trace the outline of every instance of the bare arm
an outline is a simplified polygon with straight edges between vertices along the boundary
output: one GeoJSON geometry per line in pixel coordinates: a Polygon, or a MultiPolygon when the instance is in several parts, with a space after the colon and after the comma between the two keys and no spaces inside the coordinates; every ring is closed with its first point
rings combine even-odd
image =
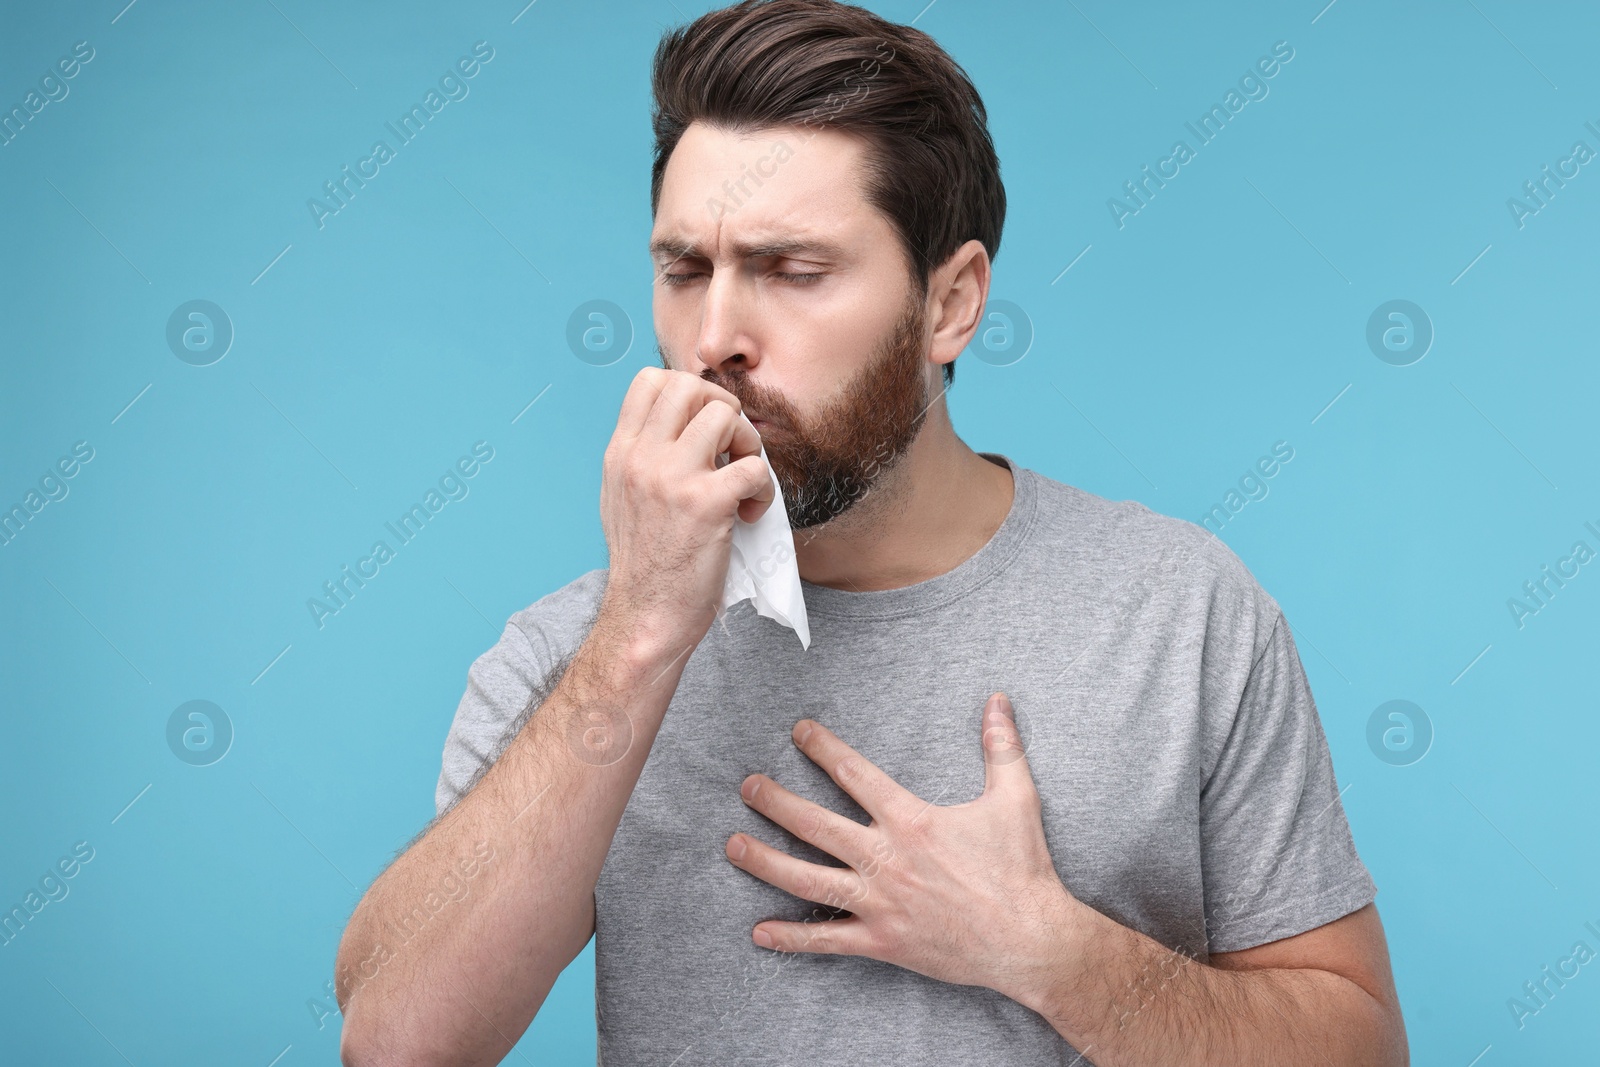
{"type": "Polygon", "coordinates": [[[593,892],[604,857],[673,692],[682,663],[649,685],[649,664],[611,636],[608,622],[600,621],[552,693],[478,784],[370,886],[341,941],[335,984],[345,1018],[342,1051],[349,1062],[497,1064],[526,1029],[563,968],[583,949],[594,929],[593,892]],[[578,757],[567,741],[585,735],[605,759],[605,741],[628,750],[615,763],[597,766],[578,757]]]}
{"type": "Polygon", "coordinates": [[[594,890],[605,857],[689,655],[711,625],[725,574],[734,516],[756,517],[774,497],[756,433],[737,418],[738,402],[730,394],[692,375],[649,368],[631,386],[606,458],[600,505],[611,558],[606,592],[593,628],[552,691],[481,780],[371,885],[346,928],[336,963],[336,989],[345,1020],[340,1054],[347,1065],[496,1064],[524,1033],[561,971],[586,944],[594,929],[594,890]],[[718,469],[716,457],[725,451],[731,462],[718,469]]]}
{"type": "Polygon", "coordinates": [[[1051,979],[1017,998],[1040,1012],[1071,1043],[1104,1067],[1154,1063],[1183,1067],[1219,1064],[1240,1067],[1289,1063],[1333,1067],[1404,1067],[1409,1061],[1407,1042],[1383,933],[1374,905],[1305,933],[1243,951],[1214,955],[1209,965],[1172,950],[1083,906],[1061,924],[1073,960],[1054,969],[1051,979]]]}

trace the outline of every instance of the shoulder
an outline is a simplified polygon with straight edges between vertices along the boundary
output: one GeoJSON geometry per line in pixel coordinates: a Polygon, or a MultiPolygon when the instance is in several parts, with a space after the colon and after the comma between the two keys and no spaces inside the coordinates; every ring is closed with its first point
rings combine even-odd
{"type": "Polygon", "coordinates": [[[1281,614],[1280,607],[1238,555],[1206,527],[1155,511],[1136,500],[1112,500],[1027,470],[1037,496],[1035,543],[1047,556],[1073,568],[1079,580],[1069,583],[1074,588],[1091,588],[1097,598],[1110,598],[1107,607],[1131,611],[1145,605],[1189,626],[1203,625],[1209,646],[1219,640],[1244,646],[1252,662],[1269,640],[1281,614]]]}
{"type": "Polygon", "coordinates": [[[440,778],[436,788],[436,809],[441,813],[458,799],[499,754],[525,720],[549,694],[566,661],[580,647],[592,625],[605,585],[606,571],[594,569],[511,615],[498,641],[471,663],[466,687],[445,740],[440,778]]]}
{"type": "Polygon", "coordinates": [[[479,720],[498,721],[521,709],[530,693],[545,689],[550,676],[579,648],[592,626],[605,588],[606,570],[592,570],[514,613],[507,621],[498,641],[474,660],[468,671],[469,688],[456,717],[458,725],[479,720]]]}
{"type": "MultiPolygon", "coordinates": [[[[508,620],[499,646],[525,647],[537,654],[546,667],[563,658],[581,644],[593,622],[605,589],[607,569],[596,569],[588,572],[512,614],[508,620]]],[[[480,660],[490,657],[497,649],[491,648],[480,660]]]]}

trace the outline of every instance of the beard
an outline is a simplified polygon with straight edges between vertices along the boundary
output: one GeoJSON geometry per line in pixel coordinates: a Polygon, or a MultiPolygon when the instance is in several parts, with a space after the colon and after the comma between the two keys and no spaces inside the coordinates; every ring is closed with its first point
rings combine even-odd
{"type": "Polygon", "coordinates": [[[781,392],[753,381],[744,372],[720,373],[707,367],[700,376],[737,396],[747,416],[764,422],[761,440],[783,494],[791,528],[798,530],[816,527],[839,517],[863,499],[899,461],[919,434],[928,406],[924,336],[925,310],[913,289],[889,338],[879,344],[870,361],[814,416],[804,417],[781,392]]]}

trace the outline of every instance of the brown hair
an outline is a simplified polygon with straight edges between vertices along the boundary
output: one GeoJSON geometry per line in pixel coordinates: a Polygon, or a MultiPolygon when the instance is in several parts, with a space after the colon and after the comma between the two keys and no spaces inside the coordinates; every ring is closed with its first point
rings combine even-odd
{"type": "MultiPolygon", "coordinates": [[[[860,135],[867,141],[865,195],[897,230],[919,293],[926,297],[930,273],[970,238],[981,241],[991,260],[997,255],[1005,216],[1005,193],[982,99],[963,69],[926,33],[835,0],[745,0],[664,34],[656,52],[652,71],[654,148],[651,190],[652,218],[657,211],[666,164],[686,128],[696,120],[731,132],[791,125],[831,128],[860,135]]],[[[953,382],[954,362],[944,365],[945,385],[953,382]]]]}

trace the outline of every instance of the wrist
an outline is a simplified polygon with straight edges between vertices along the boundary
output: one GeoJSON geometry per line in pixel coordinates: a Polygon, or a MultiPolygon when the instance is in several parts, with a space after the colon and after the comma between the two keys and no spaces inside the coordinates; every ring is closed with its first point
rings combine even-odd
{"type": "Polygon", "coordinates": [[[676,676],[699,641],[691,639],[678,627],[643,612],[633,610],[604,600],[585,644],[586,652],[606,663],[606,674],[629,688],[652,685],[676,676]]]}
{"type": "Polygon", "coordinates": [[[1015,955],[1016,965],[1008,974],[1010,987],[997,990],[1050,1021],[1071,1013],[1070,1006],[1083,998],[1086,983],[1095,970],[1108,919],[1073,897],[1064,885],[1051,893],[1023,930],[1022,946],[1015,955]]]}

